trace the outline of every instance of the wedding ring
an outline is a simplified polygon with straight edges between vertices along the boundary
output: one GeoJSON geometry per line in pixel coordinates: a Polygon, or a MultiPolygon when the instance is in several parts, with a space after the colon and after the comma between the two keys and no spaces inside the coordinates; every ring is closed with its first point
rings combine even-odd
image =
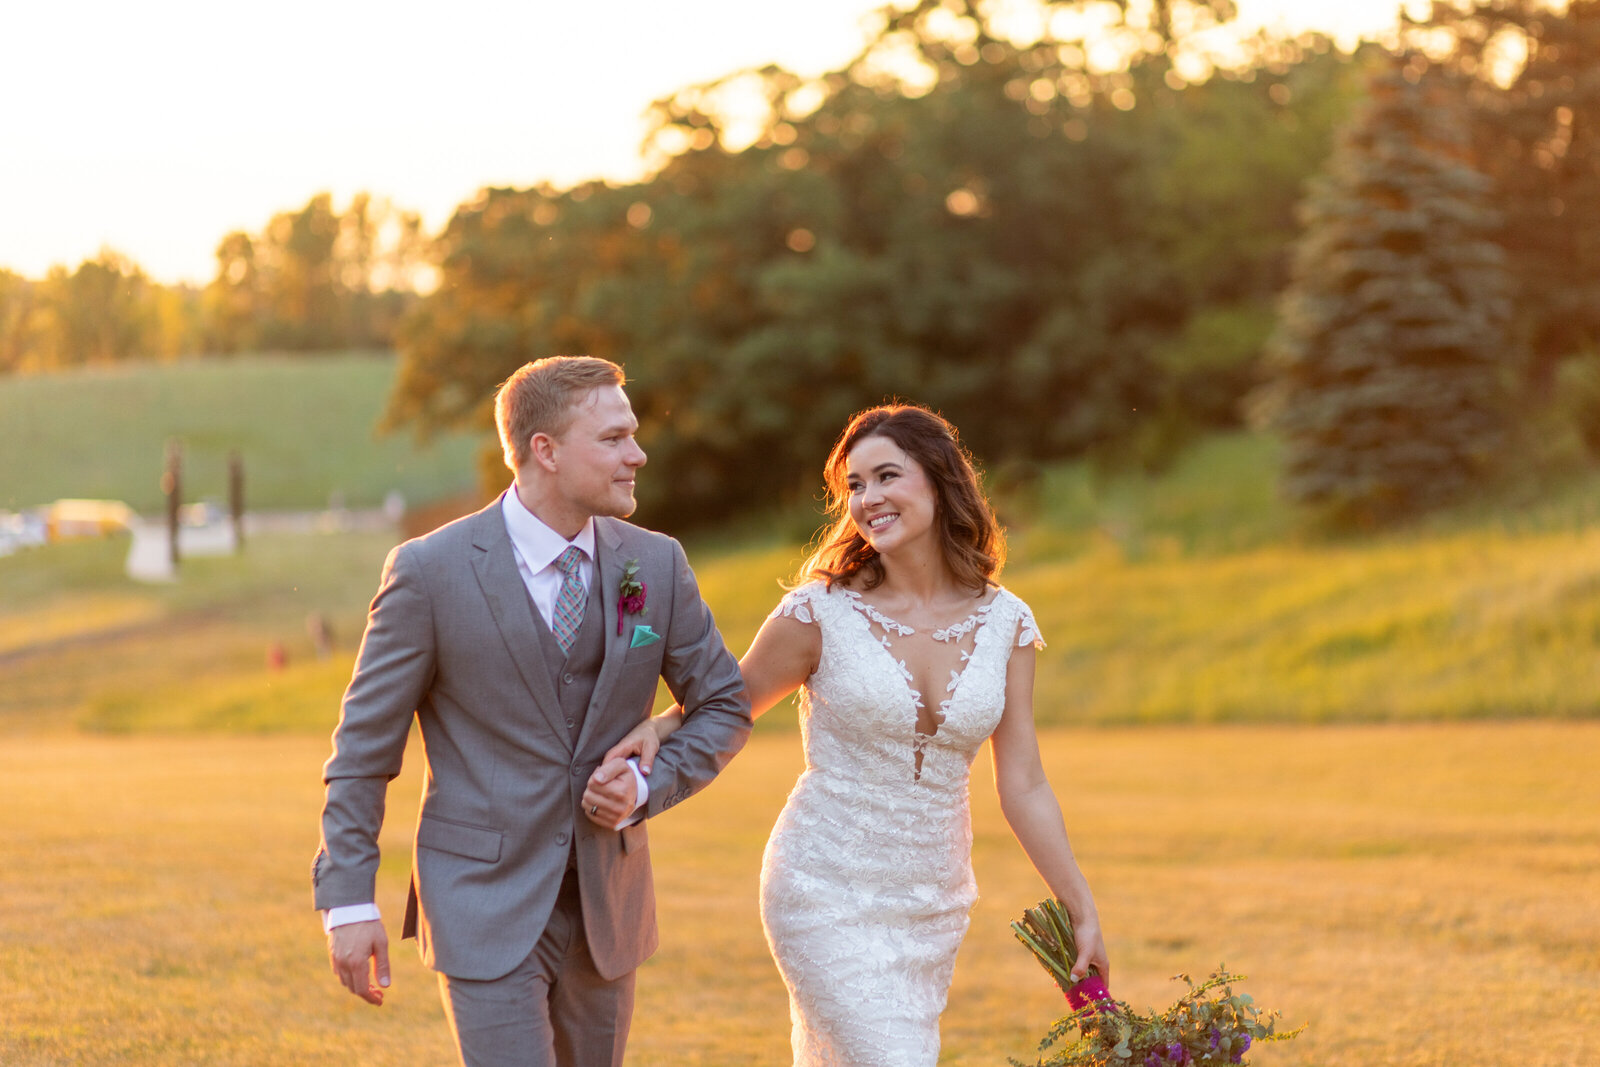
{"type": "Polygon", "coordinates": [[[589,814],[593,816],[598,814],[598,805],[592,805],[589,809],[589,814]]]}

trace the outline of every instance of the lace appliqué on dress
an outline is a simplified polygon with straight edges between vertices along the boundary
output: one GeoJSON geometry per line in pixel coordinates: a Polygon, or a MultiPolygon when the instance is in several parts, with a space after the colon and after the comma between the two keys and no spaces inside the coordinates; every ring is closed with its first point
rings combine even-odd
{"type": "Polygon", "coordinates": [[[811,606],[811,598],[816,586],[808,584],[789,591],[780,601],[776,608],[769,614],[768,618],[782,617],[792,617],[805,624],[815,624],[811,606]]]}
{"type": "Polygon", "coordinates": [[[847,590],[841,590],[849,600],[850,605],[860,611],[887,631],[904,636],[916,634],[915,629],[903,625],[885,615],[874,606],[866,602],[858,591],[847,590]]]}
{"type": "Polygon", "coordinates": [[[1020,616],[1017,643],[1017,647],[1021,647],[1031,644],[1038,650],[1044,649],[1046,644],[1038,628],[1031,609],[1024,603],[1019,600],[1017,602],[1020,608],[1020,616]]]}
{"type": "MultiPolygon", "coordinates": [[[[974,617],[945,630],[961,641],[958,668],[949,670],[937,733],[923,734],[906,718],[910,703],[923,703],[894,647],[910,628],[880,623],[847,590],[811,583],[789,593],[775,612],[819,626],[822,648],[819,664],[802,691],[801,729],[806,765],[773,829],[763,860],[761,900],[763,925],[790,996],[795,1067],[935,1067],[939,1057],[939,1021],[976,892],[970,862],[972,838],[968,799],[970,766],[1003,715],[1007,664],[1014,648],[1039,638],[1027,606],[1003,589],[974,617]]],[[[934,687],[943,670],[922,680],[934,687]]]]}
{"type": "Polygon", "coordinates": [[[998,595],[988,603],[983,605],[961,622],[949,627],[936,630],[929,636],[935,641],[946,642],[957,641],[986,621],[990,612],[999,600],[998,595]]]}

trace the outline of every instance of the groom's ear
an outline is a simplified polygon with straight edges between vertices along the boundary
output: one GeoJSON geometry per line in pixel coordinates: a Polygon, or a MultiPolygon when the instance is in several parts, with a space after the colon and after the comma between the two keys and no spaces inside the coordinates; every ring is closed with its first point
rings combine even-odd
{"type": "Polygon", "coordinates": [[[533,433],[529,440],[529,460],[548,472],[555,472],[556,466],[554,454],[555,444],[554,437],[542,431],[533,433]]]}

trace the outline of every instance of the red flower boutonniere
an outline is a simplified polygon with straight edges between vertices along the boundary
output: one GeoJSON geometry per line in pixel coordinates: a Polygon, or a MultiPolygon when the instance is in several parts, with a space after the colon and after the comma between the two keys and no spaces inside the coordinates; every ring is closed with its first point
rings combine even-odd
{"type": "Polygon", "coordinates": [[[621,635],[623,631],[624,616],[630,614],[640,614],[644,612],[646,604],[647,584],[638,579],[639,561],[632,558],[625,563],[622,577],[619,583],[618,596],[618,612],[617,635],[621,635]]]}

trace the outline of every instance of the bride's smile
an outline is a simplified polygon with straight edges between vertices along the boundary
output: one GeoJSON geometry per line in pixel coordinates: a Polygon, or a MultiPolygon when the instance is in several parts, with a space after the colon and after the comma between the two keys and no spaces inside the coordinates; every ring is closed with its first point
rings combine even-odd
{"type": "Polygon", "coordinates": [[[848,456],[849,514],[861,534],[880,554],[903,548],[910,542],[931,531],[934,521],[934,490],[923,469],[889,438],[875,435],[865,438],[848,456]]]}

